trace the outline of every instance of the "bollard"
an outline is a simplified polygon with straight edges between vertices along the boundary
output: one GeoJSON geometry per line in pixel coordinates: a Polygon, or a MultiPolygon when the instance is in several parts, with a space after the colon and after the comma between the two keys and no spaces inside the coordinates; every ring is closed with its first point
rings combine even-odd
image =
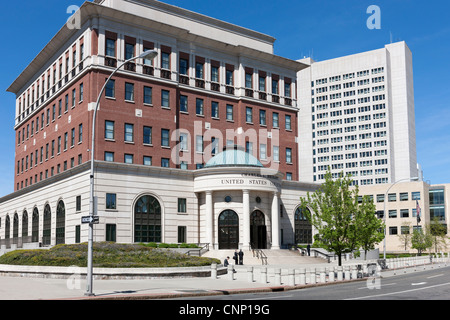
{"type": "Polygon", "coordinates": [[[357,279],[357,269],[356,265],[352,265],[351,268],[351,279],[357,279]]]}
{"type": "Polygon", "coordinates": [[[289,269],[288,272],[288,284],[291,286],[295,286],[295,273],[294,269],[289,269]]]}
{"type": "Polygon", "coordinates": [[[228,265],[227,273],[228,275],[228,279],[230,280],[234,280],[234,270],[233,265],[229,264],[231,265],[228,265]]]}
{"type": "Polygon", "coordinates": [[[344,278],[345,280],[349,280],[350,278],[350,266],[344,266],[344,278]]]}
{"type": "Polygon", "coordinates": [[[250,266],[248,267],[247,268],[247,278],[248,282],[252,282],[254,281],[253,278],[253,268],[254,267],[250,266]]]}
{"type": "Polygon", "coordinates": [[[320,275],[319,279],[320,283],[325,283],[326,281],[326,277],[325,268],[323,267],[319,269],[319,273],[320,275]]]}
{"type": "Polygon", "coordinates": [[[280,268],[276,268],[274,271],[275,275],[275,285],[281,285],[281,270],[280,268]]]}
{"type": "Polygon", "coordinates": [[[334,282],[335,280],[335,274],[334,267],[331,267],[328,269],[329,279],[328,281],[330,282],[334,282]]]}
{"type": "Polygon", "coordinates": [[[306,269],[304,268],[300,268],[299,271],[299,284],[301,285],[305,285],[306,283],[306,269]]]}
{"type": "Polygon", "coordinates": [[[217,279],[217,264],[215,263],[214,262],[211,266],[211,278],[213,279],[217,279]]]}
{"type": "Polygon", "coordinates": [[[338,266],[337,269],[337,279],[338,281],[342,281],[343,279],[343,273],[342,269],[343,270],[342,266],[338,266]]]}
{"type": "Polygon", "coordinates": [[[267,267],[262,267],[260,273],[260,282],[266,284],[267,282],[267,267]]]}
{"type": "Polygon", "coordinates": [[[309,283],[314,284],[316,284],[316,270],[315,268],[311,268],[310,271],[310,278],[309,283]]]}

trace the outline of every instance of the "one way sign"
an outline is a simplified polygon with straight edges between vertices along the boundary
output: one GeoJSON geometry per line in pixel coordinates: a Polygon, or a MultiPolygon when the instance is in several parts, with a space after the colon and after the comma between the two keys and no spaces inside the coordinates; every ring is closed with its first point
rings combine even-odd
{"type": "Polygon", "coordinates": [[[84,218],[83,216],[81,220],[82,224],[99,224],[99,217],[97,216],[85,216],[84,218]]]}

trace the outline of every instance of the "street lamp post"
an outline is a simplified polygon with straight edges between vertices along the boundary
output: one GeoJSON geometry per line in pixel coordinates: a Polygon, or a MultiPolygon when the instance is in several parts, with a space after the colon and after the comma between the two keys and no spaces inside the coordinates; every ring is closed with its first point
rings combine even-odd
{"type": "Polygon", "coordinates": [[[386,203],[388,196],[388,194],[392,187],[398,183],[406,181],[417,181],[420,179],[417,177],[412,177],[414,178],[409,178],[401,179],[395,182],[389,187],[384,196],[384,209],[383,214],[385,227],[384,231],[385,235],[384,240],[383,259],[386,260],[386,238],[387,234],[386,229],[387,228],[386,223],[386,203]]]}
{"type": "Polygon", "coordinates": [[[94,111],[93,117],[92,128],[91,157],[90,182],[90,220],[89,227],[88,250],[87,275],[87,290],[85,294],[87,296],[93,296],[93,237],[94,215],[95,217],[94,208],[94,173],[95,141],[95,133],[97,113],[99,106],[101,98],[105,90],[107,85],[116,72],[120,69],[126,64],[137,59],[144,59],[153,60],[159,53],[155,50],[150,50],[144,52],[141,54],[125,61],[116,68],[109,77],[102,88],[98,97],[94,111]]]}

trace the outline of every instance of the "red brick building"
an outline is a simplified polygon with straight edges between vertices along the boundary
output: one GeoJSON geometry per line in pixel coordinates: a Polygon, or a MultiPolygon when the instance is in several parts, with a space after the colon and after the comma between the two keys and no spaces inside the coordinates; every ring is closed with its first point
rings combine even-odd
{"type": "Polygon", "coordinates": [[[149,0],[134,2],[109,0],[84,3],[74,18],[79,28],[65,25],[7,90],[17,95],[16,112],[16,160],[15,191],[21,190],[90,160],[90,149],[93,111],[99,92],[111,72],[122,62],[147,50],[154,49],[160,54],[152,61],[140,59],[128,64],[115,75],[101,100],[96,132],[96,160],[194,170],[201,167],[215,154],[226,146],[239,144],[259,159],[265,166],[278,169],[289,180],[298,180],[297,118],[296,73],[306,66],[301,63],[273,55],[274,38],[266,35],[156,1],[149,0]]]}

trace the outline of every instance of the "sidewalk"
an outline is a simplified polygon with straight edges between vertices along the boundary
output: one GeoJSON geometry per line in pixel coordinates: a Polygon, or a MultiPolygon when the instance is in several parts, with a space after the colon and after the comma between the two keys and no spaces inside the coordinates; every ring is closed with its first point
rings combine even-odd
{"type": "MultiPolygon", "coordinates": [[[[275,285],[273,270],[276,266],[268,266],[268,283],[261,283],[255,269],[254,281],[250,282],[246,271],[248,266],[236,266],[237,272],[233,274],[235,280],[231,280],[227,274],[219,276],[215,279],[209,278],[185,278],[138,280],[94,280],[93,287],[94,297],[85,297],[86,287],[86,277],[66,279],[54,279],[31,277],[16,277],[0,276],[0,300],[83,300],[87,299],[96,300],[112,299],[121,300],[162,299],[196,296],[214,296],[219,295],[258,292],[284,291],[320,285],[330,285],[342,283],[338,281],[305,285],[287,286],[287,272],[288,268],[300,268],[331,267],[335,264],[312,264],[291,266],[287,265],[278,266],[282,272],[282,285],[275,285]]],[[[425,269],[444,267],[444,264],[429,265],[382,271],[381,278],[391,277],[409,272],[419,272],[425,269]]],[[[366,281],[366,278],[346,281],[366,281]]],[[[254,269],[262,267],[254,265],[254,269]]]]}

